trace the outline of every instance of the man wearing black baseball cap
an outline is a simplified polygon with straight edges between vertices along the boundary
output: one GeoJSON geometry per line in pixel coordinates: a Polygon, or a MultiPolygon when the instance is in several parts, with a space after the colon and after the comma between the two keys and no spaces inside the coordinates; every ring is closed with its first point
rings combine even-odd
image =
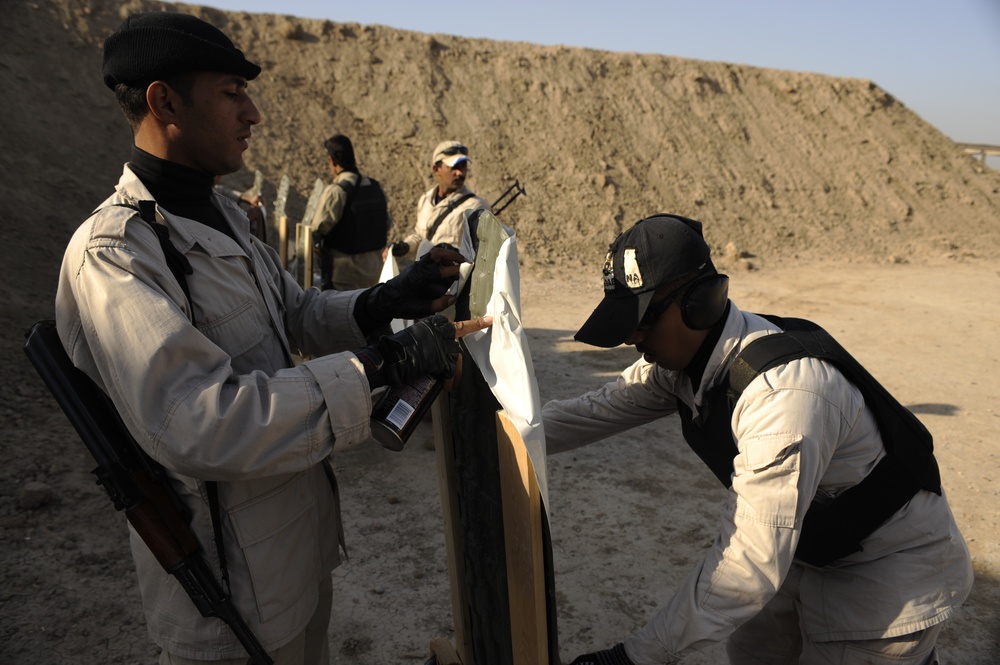
{"type": "Polygon", "coordinates": [[[936,662],[935,642],[943,624],[969,594],[972,582],[971,559],[943,493],[928,431],[823,330],[807,321],[761,316],[742,311],[728,299],[728,278],[715,270],[699,222],[676,215],[653,215],[624,232],[612,243],[603,267],[604,298],[576,335],[578,341],[602,347],[632,344],[643,356],[611,383],[580,397],[546,403],[542,416],[549,454],[569,450],[677,413],[684,439],[730,493],[717,538],[675,595],[642,628],[612,648],[579,656],[573,665],[638,665],[673,663],[709,643],[726,640],[730,663],[862,664],[876,661],[922,665],[936,662]]]}
{"type": "MultiPolygon", "coordinates": [[[[439,247],[396,278],[370,289],[344,292],[303,290],[281,265],[276,251],[250,234],[246,214],[230,200],[214,191],[214,177],[238,170],[260,115],[246,87],[261,71],[220,30],[196,17],[173,12],[147,12],[130,15],[105,42],[103,73],[134,133],[134,148],[115,192],[77,229],[64,254],[54,313],[61,341],[74,362],[111,398],[130,432],[148,454],[164,468],[190,515],[190,524],[210,565],[228,584],[236,610],[275,663],[311,665],[328,664],[328,631],[332,592],[330,572],[338,563],[342,535],[336,486],[329,460],[332,452],[370,439],[371,391],[426,374],[444,378],[455,374],[458,360],[456,329],[479,330],[490,321],[450,323],[438,313],[455,301],[444,293],[457,276],[461,254],[439,247]],[[426,318],[395,335],[369,343],[394,318],[426,318]]],[[[242,644],[221,620],[203,617],[176,578],[166,573],[145,540],[133,531],[131,541],[148,630],[162,650],[160,663],[247,662],[242,644]]]]}
{"type": "MultiPolygon", "coordinates": [[[[658,215],[642,220],[618,237],[609,249],[603,269],[603,282],[605,297],[574,337],[578,341],[599,347],[610,348],[624,343],[645,319],[649,321],[669,303],[671,293],[677,295],[691,283],[698,280],[698,288],[688,289],[688,298],[699,297],[697,308],[701,315],[691,328],[696,331],[711,328],[723,315],[727,306],[728,278],[717,273],[711,261],[709,249],[702,236],[701,223],[679,216],[658,215]]],[[[692,311],[690,306],[681,311],[692,311]]]]}

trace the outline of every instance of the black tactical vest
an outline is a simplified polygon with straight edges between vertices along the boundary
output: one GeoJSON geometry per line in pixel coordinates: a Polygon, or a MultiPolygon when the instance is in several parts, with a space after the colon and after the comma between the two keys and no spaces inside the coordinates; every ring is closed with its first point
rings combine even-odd
{"type": "Polygon", "coordinates": [[[730,425],[735,403],[746,387],[759,373],[798,358],[813,357],[830,362],[862,393],[866,404],[874,413],[887,454],[861,482],[838,495],[833,501],[823,504],[813,503],[805,517],[796,557],[815,566],[823,566],[862,549],[860,543],[922,489],[941,494],[939,470],[933,454],[932,437],[920,421],[894,398],[844,349],[823,329],[809,321],[765,316],[785,331],[757,339],[740,352],[723,383],[707,392],[700,411],[699,423],[694,421],[691,410],[682,403],[678,403],[684,439],[726,488],[730,487],[737,448],[730,425]]]}
{"type": "Polygon", "coordinates": [[[322,243],[324,249],[335,249],[340,252],[351,255],[380,249],[386,247],[388,232],[388,217],[387,200],[379,183],[369,177],[370,185],[356,186],[343,181],[336,182],[348,195],[341,218],[329,233],[324,236],[322,243]]]}

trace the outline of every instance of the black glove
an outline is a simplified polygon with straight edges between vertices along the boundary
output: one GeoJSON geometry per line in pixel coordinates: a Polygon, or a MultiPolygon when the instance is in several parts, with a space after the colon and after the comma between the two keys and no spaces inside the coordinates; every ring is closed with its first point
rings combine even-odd
{"type": "MultiPolygon", "coordinates": [[[[379,323],[386,323],[394,319],[414,319],[433,314],[430,308],[431,302],[443,296],[457,277],[441,277],[441,264],[433,262],[429,251],[419,260],[409,266],[400,274],[388,281],[372,288],[360,299],[358,304],[364,303],[364,318],[379,323]]],[[[435,245],[457,251],[454,247],[446,244],[435,245]]],[[[361,318],[356,315],[360,324],[361,318]]]]}
{"type": "Polygon", "coordinates": [[[391,252],[393,256],[398,257],[403,256],[409,253],[410,246],[407,242],[403,241],[399,241],[391,244],[391,252]]]}
{"type": "Polygon", "coordinates": [[[623,643],[619,643],[610,649],[579,656],[572,661],[571,665],[635,665],[626,654],[623,643]]]}
{"type": "Polygon", "coordinates": [[[386,385],[398,385],[417,377],[429,375],[441,379],[447,379],[455,375],[461,348],[456,340],[454,325],[444,316],[439,314],[419,321],[413,325],[391,336],[383,336],[376,344],[355,352],[364,365],[371,390],[386,385]]]}

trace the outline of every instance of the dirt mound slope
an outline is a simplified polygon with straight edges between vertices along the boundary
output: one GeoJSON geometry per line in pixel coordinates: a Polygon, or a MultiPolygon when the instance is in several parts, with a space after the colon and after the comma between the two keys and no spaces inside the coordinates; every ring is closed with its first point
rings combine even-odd
{"type": "MultiPolygon", "coordinates": [[[[250,89],[264,116],[246,155],[247,169],[226,179],[234,187],[249,187],[255,168],[266,174],[265,196],[272,197],[282,173],[294,183],[289,216],[300,217],[314,179],[327,176],[321,140],[338,131],[354,139],[361,169],[384,183],[400,236],[412,223],[417,197],[430,186],[429,152],[442,139],[460,138],[473,150],[472,188],[491,201],[516,178],[528,189],[500,218],[516,229],[526,277],[559,284],[543,295],[562,305],[566,290],[599,289],[599,266],[610,239],[641,216],[666,211],[701,219],[722,265],[762,268],[754,278],[781,264],[819,262],[932,264],[955,262],[995,280],[1000,246],[1000,173],[983,166],[874,82],[659,56],[467,39],[367,26],[132,0],[7,0],[0,26],[0,127],[0,249],[5,278],[0,283],[0,437],[5,463],[0,469],[0,599],[5,605],[0,661],[16,663],[73,662],[99,652],[103,662],[153,662],[156,652],[145,634],[122,524],[88,471],[94,464],[25,359],[21,334],[35,319],[50,318],[61,254],[75,227],[111,192],[129,152],[132,137],[100,75],[101,43],[128,12],[143,9],[183,9],[215,23],[265,69],[250,89]]],[[[995,511],[981,510],[978,492],[990,482],[977,476],[959,489],[963,523],[982,530],[975,553],[994,552],[995,511]]],[[[570,647],[582,647],[593,622],[564,613],[570,647]]],[[[447,629],[447,608],[421,618],[420,639],[447,629]]],[[[989,560],[989,584],[970,606],[996,607],[995,565],[989,560]]],[[[551,336],[555,350],[578,325],[575,309],[551,336]]],[[[401,495],[431,497],[415,514],[437,516],[432,488],[401,495]]],[[[987,435],[956,437],[992,452],[987,435]]],[[[967,458],[970,467],[990,469],[985,452],[967,458]]],[[[341,652],[360,648],[346,625],[341,652]]],[[[444,599],[448,580],[439,568],[434,578],[444,599]]],[[[384,499],[384,478],[379,483],[368,506],[384,499]]],[[[349,524],[368,537],[386,529],[349,524]]],[[[415,588],[427,586],[423,568],[413,573],[415,588]]],[[[428,555],[420,549],[412,558],[424,566],[428,555]]],[[[828,290],[814,297],[825,305],[832,300],[828,290]]],[[[962,326],[996,326],[979,318],[962,326]]],[[[964,374],[955,385],[971,385],[964,374]]]]}
{"type": "Polygon", "coordinates": [[[36,222],[16,225],[35,234],[40,216],[52,244],[24,261],[57,256],[68,233],[111,189],[132,139],[99,75],[101,43],[129,10],[178,7],[215,23],[265,69],[251,89],[264,117],[246,154],[247,171],[228,177],[229,184],[245,188],[258,168],[267,176],[265,192],[272,195],[282,174],[292,178],[291,217],[300,215],[314,179],[327,176],[321,141],[338,130],[353,137],[362,169],[385,183],[399,234],[412,225],[416,199],[430,185],[429,152],[440,139],[459,138],[472,147],[474,189],[491,202],[517,177],[528,192],[501,215],[519,233],[522,258],[528,268],[557,268],[600,259],[610,239],[640,217],[665,210],[704,220],[707,236],[718,252],[753,254],[758,265],[790,257],[911,261],[943,256],[994,256],[1000,246],[1000,173],[984,166],[872,81],[659,56],[430,35],[388,28],[152,2],[15,2],[2,28],[5,65],[0,70],[8,102],[0,111],[12,144],[0,154],[5,216],[32,210],[36,222]]]}

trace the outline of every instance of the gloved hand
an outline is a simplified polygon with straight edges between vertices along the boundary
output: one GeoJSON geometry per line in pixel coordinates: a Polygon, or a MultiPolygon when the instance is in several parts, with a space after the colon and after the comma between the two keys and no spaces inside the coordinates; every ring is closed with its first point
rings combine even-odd
{"type": "Polygon", "coordinates": [[[454,297],[444,295],[459,274],[459,266],[466,259],[453,247],[446,244],[439,244],[397,276],[368,290],[358,301],[358,306],[363,305],[363,312],[355,311],[355,316],[363,330],[370,330],[371,326],[364,326],[363,319],[381,325],[394,319],[415,319],[441,311],[454,302],[454,297]]]}
{"type": "Polygon", "coordinates": [[[626,654],[623,643],[619,643],[610,649],[579,656],[572,661],[571,665],[635,665],[626,654]]]}
{"type": "Polygon", "coordinates": [[[355,352],[364,365],[371,390],[386,385],[397,385],[417,377],[428,375],[443,379],[451,378],[456,373],[460,354],[460,347],[455,337],[455,326],[444,316],[440,314],[424,319],[391,336],[382,336],[376,344],[355,352]]]}
{"type": "Polygon", "coordinates": [[[399,241],[391,244],[391,252],[393,256],[398,257],[403,256],[409,253],[410,246],[407,242],[403,241],[399,241]]]}

